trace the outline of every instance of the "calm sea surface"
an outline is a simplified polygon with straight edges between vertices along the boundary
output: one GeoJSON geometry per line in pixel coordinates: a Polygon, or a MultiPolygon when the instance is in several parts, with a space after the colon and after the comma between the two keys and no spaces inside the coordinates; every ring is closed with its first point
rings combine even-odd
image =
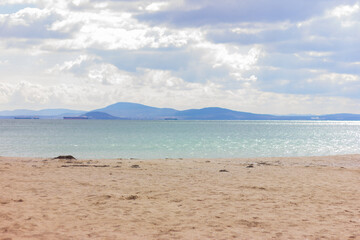
{"type": "Polygon", "coordinates": [[[51,157],[66,154],[70,154],[78,158],[142,158],[146,159],[157,158],[218,158],[277,156],[304,156],[346,154],[360,153],[360,122],[354,121],[349,122],[345,121],[136,121],[114,120],[0,120],[0,156],[51,157]]]}

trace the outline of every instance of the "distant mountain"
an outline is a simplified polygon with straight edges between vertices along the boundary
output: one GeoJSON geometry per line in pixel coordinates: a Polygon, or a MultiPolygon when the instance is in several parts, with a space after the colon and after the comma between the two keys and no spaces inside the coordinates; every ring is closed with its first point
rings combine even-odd
{"type": "MultiPolygon", "coordinates": [[[[263,114],[255,114],[253,113],[236,111],[228,109],[216,107],[211,107],[199,109],[192,109],[180,111],[169,108],[157,108],[135,103],[124,102],[120,102],[108,106],[104,108],[95,110],[97,112],[107,113],[112,116],[125,119],[167,119],[190,120],[360,120],[360,114],[343,114],[321,115],[318,116],[314,115],[294,115],[286,116],[263,114]]],[[[101,118],[100,114],[97,119],[101,118]]]]}
{"type": "Polygon", "coordinates": [[[319,116],[319,119],[322,120],[360,120],[360,114],[352,114],[343,113],[339,114],[332,114],[319,116]]]}
{"type": "Polygon", "coordinates": [[[86,113],[80,116],[85,116],[89,118],[90,119],[99,119],[110,120],[121,119],[119,118],[106,113],[97,111],[93,111],[86,113]]]}
{"type": "Polygon", "coordinates": [[[258,114],[236,111],[228,109],[216,107],[211,107],[199,109],[192,109],[180,111],[170,108],[157,108],[135,103],[125,102],[119,102],[100,109],[93,110],[88,112],[76,110],[62,109],[46,109],[37,111],[24,109],[9,111],[0,111],[0,119],[19,117],[32,117],[36,116],[42,119],[61,119],[65,116],[69,117],[86,116],[90,119],[118,119],[169,120],[242,120],[360,120],[360,114],[349,114],[345,113],[339,114],[317,115],[282,115],[258,114]]]}
{"type": "Polygon", "coordinates": [[[171,117],[177,113],[178,111],[174,109],[168,108],[160,108],[152,107],[140,104],[134,103],[123,102],[119,102],[108,106],[104,108],[95,110],[93,111],[103,112],[119,118],[142,119],[162,119],[167,117],[171,117]]]}
{"type": "Polygon", "coordinates": [[[189,120],[251,120],[271,120],[276,118],[276,117],[272,115],[256,114],[245,112],[240,112],[227,109],[223,108],[213,107],[208,107],[210,108],[197,109],[193,109],[181,111],[178,111],[175,115],[178,119],[189,120]]]}
{"type": "Polygon", "coordinates": [[[360,120],[360,114],[330,114],[328,115],[311,115],[305,116],[307,115],[302,115],[294,116],[296,115],[286,116],[277,116],[275,120],[327,120],[332,121],[330,120],[337,121],[355,121],[360,120]]]}

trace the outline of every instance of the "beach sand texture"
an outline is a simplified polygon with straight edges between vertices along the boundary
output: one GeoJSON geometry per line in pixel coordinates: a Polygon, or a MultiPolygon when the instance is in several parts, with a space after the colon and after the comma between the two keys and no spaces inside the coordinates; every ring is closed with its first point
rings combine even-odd
{"type": "Polygon", "coordinates": [[[0,157],[0,240],[19,239],[353,239],[360,239],[360,155],[293,158],[227,159],[186,159],[136,160],[125,159],[107,160],[69,160],[14,158],[0,157]]]}

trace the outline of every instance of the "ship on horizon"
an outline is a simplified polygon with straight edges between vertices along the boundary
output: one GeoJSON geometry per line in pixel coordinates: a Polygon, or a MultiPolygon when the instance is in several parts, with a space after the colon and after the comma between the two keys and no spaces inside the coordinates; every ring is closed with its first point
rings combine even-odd
{"type": "Polygon", "coordinates": [[[70,120],[74,120],[72,119],[79,120],[83,120],[90,119],[86,116],[79,116],[75,117],[63,117],[63,119],[70,120]]]}
{"type": "Polygon", "coordinates": [[[35,116],[18,116],[14,117],[14,119],[39,119],[39,117],[35,116]]]}

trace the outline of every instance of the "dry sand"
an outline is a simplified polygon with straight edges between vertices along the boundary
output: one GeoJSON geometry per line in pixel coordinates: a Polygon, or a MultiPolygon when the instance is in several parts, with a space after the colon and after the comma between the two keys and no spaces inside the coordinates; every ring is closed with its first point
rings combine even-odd
{"type": "Polygon", "coordinates": [[[114,160],[79,160],[75,161],[63,160],[14,158],[0,157],[0,239],[181,239],[360,239],[360,155],[296,158],[232,159],[187,159],[139,160],[120,159],[114,160]]]}

